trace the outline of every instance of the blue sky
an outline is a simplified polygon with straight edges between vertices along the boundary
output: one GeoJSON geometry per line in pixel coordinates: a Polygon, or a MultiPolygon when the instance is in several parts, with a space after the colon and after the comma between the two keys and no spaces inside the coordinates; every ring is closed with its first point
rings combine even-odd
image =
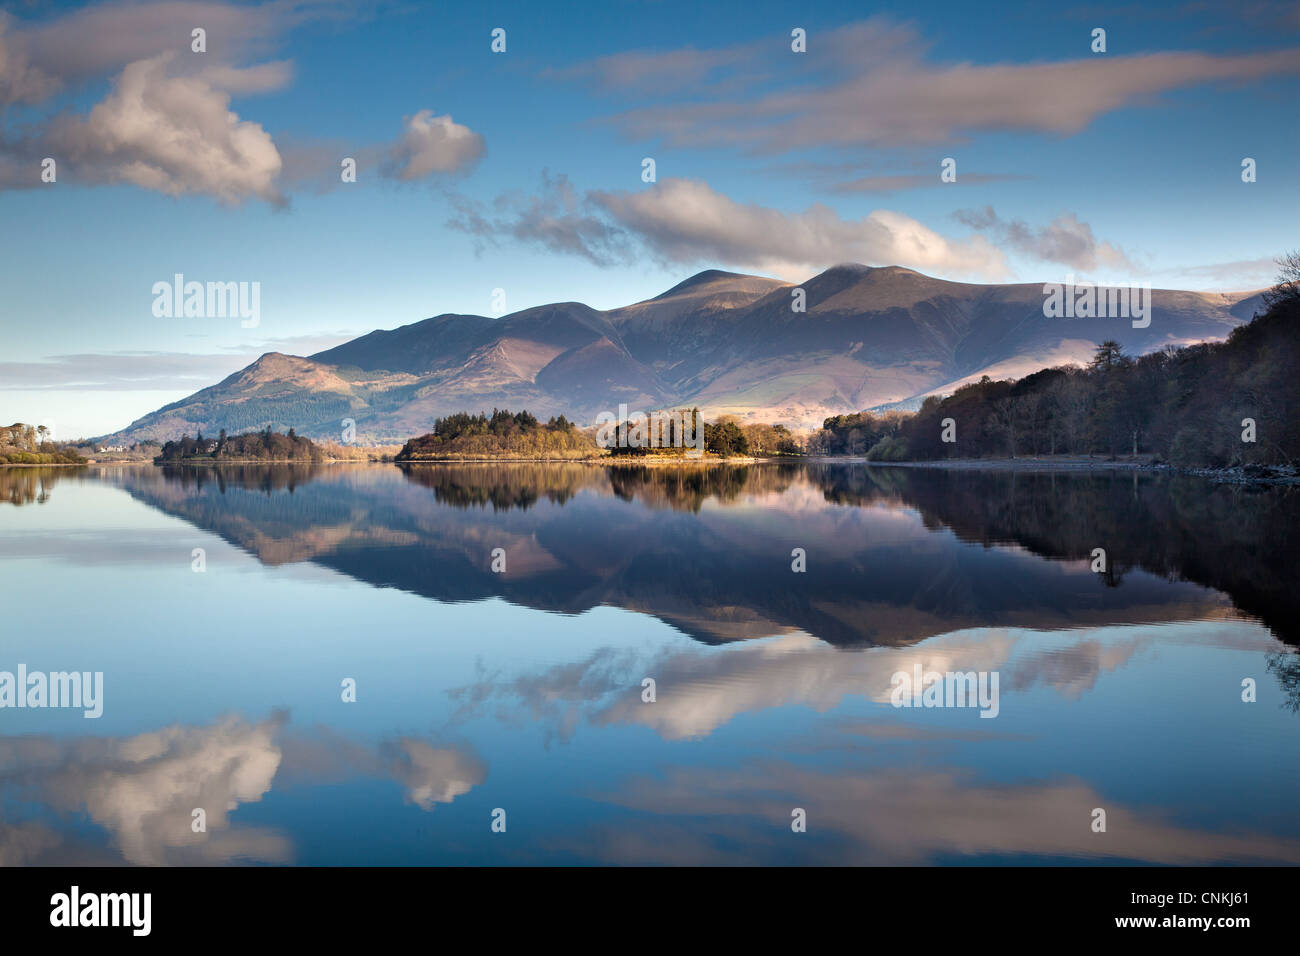
{"type": "Polygon", "coordinates": [[[906,265],[928,274],[971,281],[1053,281],[1069,272],[1107,282],[1150,282],[1157,287],[1239,290],[1267,284],[1275,257],[1295,245],[1300,202],[1295,113],[1300,91],[1300,8],[1293,4],[1183,3],[1043,9],[1036,5],[752,3],[480,4],[180,3],[6,4],[0,20],[0,328],[0,419],[49,423],[61,439],[106,432],[227,375],[268,349],[304,355],[374,328],[391,328],[444,312],[491,314],[493,289],[505,290],[507,311],[573,299],[604,309],[654,295],[704,267],[756,272],[798,281],[840,261],[906,265]],[[155,317],[152,286],[178,273],[194,281],[260,282],[261,320],[155,317]],[[358,159],[357,183],[339,181],[342,158],[358,159]],[[942,159],[955,159],[957,182],[940,182],[942,159]],[[191,28],[207,30],[205,53],[191,50],[191,28]],[[41,182],[43,158],[56,159],[56,182],[41,182]],[[1242,183],[1243,158],[1257,161],[1257,181],[1242,183]],[[806,30],[806,53],[791,51],[793,28],[806,30]],[[1106,53],[1092,52],[1094,27],[1106,30],[1106,53]],[[505,53],[490,50],[495,27],[506,30],[505,53]],[[642,181],[643,158],[655,159],[656,183],[642,181]]]}

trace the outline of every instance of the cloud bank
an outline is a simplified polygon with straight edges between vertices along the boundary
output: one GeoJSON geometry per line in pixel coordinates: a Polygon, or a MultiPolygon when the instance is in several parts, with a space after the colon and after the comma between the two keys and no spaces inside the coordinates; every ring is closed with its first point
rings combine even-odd
{"type": "Polygon", "coordinates": [[[1090,226],[1067,212],[1042,228],[1000,219],[991,208],[961,213],[957,220],[975,232],[965,237],[946,236],[902,212],[881,209],[859,219],[847,219],[820,202],[795,213],[735,200],[697,179],[669,178],[641,190],[592,190],[580,194],[565,176],[544,173],[540,190],[533,195],[505,194],[488,206],[458,196],[450,226],[489,244],[509,239],[585,259],[600,266],[631,263],[647,257],[669,267],[706,263],[775,274],[795,281],[834,264],[849,261],[875,265],[899,265],[945,276],[1000,280],[1010,276],[1007,249],[1037,260],[1083,269],[1132,266],[1121,249],[1094,236],[1090,226]]]}
{"type": "MultiPolygon", "coordinates": [[[[0,14],[0,106],[15,105],[39,109],[89,81],[109,80],[110,93],[83,114],[65,110],[39,118],[21,130],[0,125],[0,188],[34,188],[42,184],[42,160],[55,159],[59,181],[90,185],[126,183],[171,196],[203,195],[233,206],[252,199],[284,207],[284,157],[271,133],[259,123],[241,116],[232,106],[232,98],[282,90],[292,81],[293,66],[285,60],[240,65],[251,56],[260,55],[284,33],[309,20],[350,15],[345,5],[327,2],[301,3],[276,2],[255,6],[181,2],[125,4],[84,9],[27,29],[11,16],[0,14]],[[197,24],[208,30],[210,51],[198,56],[189,49],[190,30],[197,24]]],[[[483,136],[427,108],[406,118],[402,134],[393,143],[362,146],[348,152],[373,158],[384,176],[408,182],[470,169],[485,152],[483,136]]],[[[342,151],[295,144],[294,171],[337,182],[342,151]]]]}
{"type": "Polygon", "coordinates": [[[971,131],[1017,131],[1059,136],[1077,134],[1098,118],[1118,109],[1152,105],[1159,95],[1187,88],[1300,73],[1300,49],[1233,55],[1177,52],[1081,58],[1067,61],[993,64],[935,63],[927,59],[928,48],[915,29],[881,16],[838,29],[809,33],[807,56],[790,55],[787,37],[759,47],[751,44],[704,51],[666,51],[657,71],[644,50],[617,54],[577,65],[556,74],[616,95],[634,92],[660,101],[609,115],[605,120],[633,140],[658,139],[673,147],[726,146],[753,152],[784,153],[818,146],[894,148],[961,141],[971,131]],[[687,86],[673,81],[678,73],[693,78],[687,86]],[[787,57],[778,70],[775,59],[787,57]]]}

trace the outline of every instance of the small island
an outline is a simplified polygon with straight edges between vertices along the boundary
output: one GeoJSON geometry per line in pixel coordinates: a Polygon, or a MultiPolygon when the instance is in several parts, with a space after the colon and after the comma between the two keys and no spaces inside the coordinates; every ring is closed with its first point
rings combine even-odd
{"type": "Polygon", "coordinates": [[[577,460],[597,458],[604,454],[592,436],[576,427],[562,415],[543,423],[527,410],[513,414],[505,409],[494,409],[491,415],[461,412],[435,420],[432,432],[407,441],[394,460],[400,463],[409,462],[467,460],[577,460]]]}
{"type": "Polygon", "coordinates": [[[273,432],[269,427],[260,432],[252,432],[228,437],[223,428],[216,439],[205,439],[200,431],[194,439],[184,435],[179,440],[165,442],[160,453],[153,461],[157,464],[220,462],[319,462],[325,460],[324,452],[309,439],[297,435],[292,427],[284,434],[273,432]]]}

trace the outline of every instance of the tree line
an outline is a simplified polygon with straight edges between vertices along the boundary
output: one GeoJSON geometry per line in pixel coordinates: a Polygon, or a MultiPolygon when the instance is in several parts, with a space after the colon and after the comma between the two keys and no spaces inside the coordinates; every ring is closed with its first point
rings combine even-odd
{"type": "Polygon", "coordinates": [[[491,415],[461,412],[435,419],[433,432],[408,440],[394,459],[399,462],[448,459],[535,458],[571,459],[596,456],[598,449],[591,436],[578,429],[563,415],[551,418],[544,424],[533,414],[525,410],[516,413],[494,408],[491,415]]]}
{"type": "Polygon", "coordinates": [[[682,456],[696,447],[696,429],[703,428],[703,452],[721,457],[772,456],[800,455],[804,452],[798,438],[783,424],[758,423],[743,425],[732,415],[723,416],[713,423],[703,422],[699,407],[689,409],[673,409],[614,423],[608,449],[611,455],[621,457],[682,456]]]}
{"type": "Polygon", "coordinates": [[[35,426],[19,422],[8,426],[0,427],[0,464],[71,464],[82,463],[86,460],[73,449],[54,441],[46,425],[35,426]]]}
{"type": "Polygon", "coordinates": [[[1232,331],[1224,342],[1172,347],[1138,357],[1128,356],[1116,341],[1101,342],[1088,366],[1047,368],[1017,380],[994,381],[987,376],[944,397],[928,396],[914,415],[859,413],[828,418],[810,441],[810,449],[822,454],[865,454],[869,460],[929,460],[953,457],[1010,457],[1050,455],[1148,456],[1183,468],[1291,464],[1300,459],[1300,265],[1300,253],[1283,258],[1283,280],[1266,295],[1266,310],[1232,331]]]}
{"type": "Polygon", "coordinates": [[[193,439],[187,436],[165,443],[154,462],[159,463],[212,460],[217,461],[321,461],[325,456],[311,440],[297,434],[292,426],[285,434],[274,432],[268,427],[261,431],[228,436],[223,428],[216,439],[205,439],[200,430],[193,439]]]}

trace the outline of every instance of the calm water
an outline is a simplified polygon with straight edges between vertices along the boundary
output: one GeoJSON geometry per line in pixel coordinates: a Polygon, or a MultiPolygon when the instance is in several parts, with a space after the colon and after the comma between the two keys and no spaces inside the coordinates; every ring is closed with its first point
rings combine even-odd
{"type": "Polygon", "coordinates": [[[0,571],[4,600],[0,670],[103,672],[103,716],[67,709],[0,709],[0,864],[101,863],[443,864],[716,863],[858,864],[1300,862],[1300,597],[1296,589],[1300,495],[1146,476],[945,473],[848,465],[615,471],[584,465],[0,469],[0,571]],[[975,707],[893,707],[890,681],[915,670],[998,675],[997,717],[975,707]],[[1106,574],[1090,568],[1097,547],[1107,551],[1106,574]],[[1243,679],[1255,680],[1257,701],[1242,702],[1243,679]],[[1106,810],[1106,832],[1092,832],[1095,808],[1106,810]],[[206,813],[206,833],[193,832],[194,809],[206,813]],[[355,680],[356,702],[343,702],[344,680],[355,680]],[[643,679],[654,679],[655,701],[643,702],[643,679]],[[492,571],[494,548],[504,553],[505,573],[492,571]]]}

